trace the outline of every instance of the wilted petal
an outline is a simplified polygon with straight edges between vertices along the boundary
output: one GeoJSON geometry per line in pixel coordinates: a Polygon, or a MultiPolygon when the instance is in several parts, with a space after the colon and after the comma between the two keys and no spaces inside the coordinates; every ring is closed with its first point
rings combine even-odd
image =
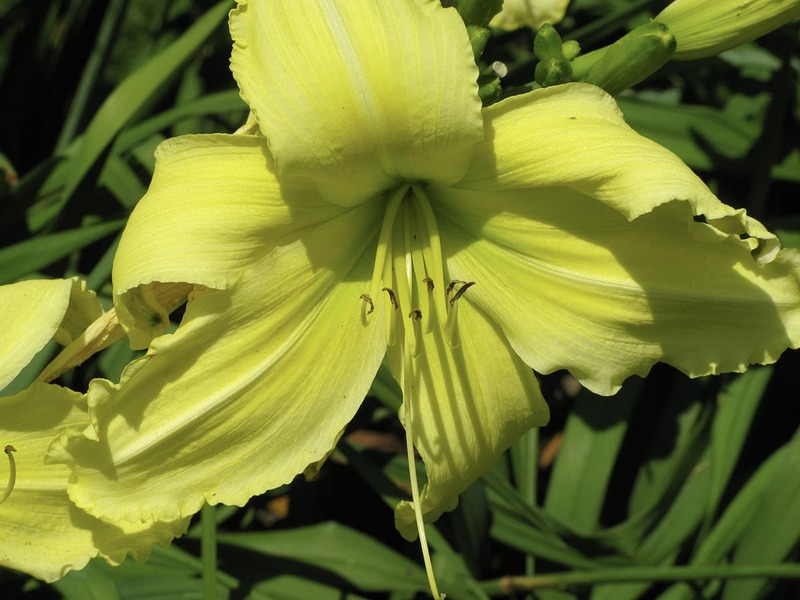
{"type": "Polygon", "coordinates": [[[119,386],[97,380],[89,390],[89,400],[96,430],[68,442],[73,474],[69,495],[78,505],[98,517],[118,523],[143,519],[174,519],[195,513],[204,502],[243,505],[250,497],[287,482],[329,451],[343,428],[352,417],[368,389],[385,352],[382,309],[367,321],[361,295],[368,288],[382,204],[371,202],[304,233],[303,239],[279,246],[247,270],[225,291],[204,290],[190,299],[185,316],[176,333],[154,339],[147,356],[128,367],[119,386]]]}
{"type": "Polygon", "coordinates": [[[132,213],[115,257],[113,274],[115,301],[121,322],[128,330],[134,347],[145,347],[153,335],[163,332],[167,316],[163,305],[185,296],[190,287],[172,289],[157,285],[138,287],[155,282],[193,284],[221,290],[239,278],[243,270],[264,256],[278,240],[306,226],[325,221],[342,212],[341,208],[323,202],[309,183],[277,181],[264,137],[248,135],[197,135],[170,139],[161,144],[156,153],[156,169],[149,190],[132,213]]]}
{"type": "MultiPolygon", "coordinates": [[[[0,444],[13,446],[17,470],[16,483],[7,500],[0,505],[0,537],[3,541],[0,562],[4,566],[22,571],[49,582],[62,577],[67,571],[82,569],[92,557],[101,556],[114,563],[120,563],[128,553],[140,560],[146,558],[153,543],[166,543],[186,531],[188,520],[165,523],[144,523],[123,528],[99,521],[71,503],[66,492],[69,470],[64,465],[47,463],[45,459],[52,442],[62,431],[86,427],[89,415],[80,406],[82,395],[54,385],[34,384],[31,388],[17,395],[0,399],[0,444]]],[[[0,472],[5,476],[6,468],[0,467],[0,472]]]]}
{"type": "Polygon", "coordinates": [[[368,199],[373,193],[401,180],[431,180],[447,184],[462,177],[474,144],[481,138],[480,102],[477,93],[477,71],[464,25],[454,9],[444,9],[438,0],[347,1],[335,0],[276,0],[257,2],[241,0],[230,20],[233,40],[232,69],[244,99],[251,108],[283,175],[304,175],[315,181],[325,198],[344,205],[355,205],[368,199]]]}
{"type": "MultiPolygon", "coordinates": [[[[481,310],[469,305],[460,307],[458,327],[460,345],[453,350],[438,324],[430,334],[423,335],[423,353],[409,362],[403,360],[401,340],[389,350],[390,365],[404,392],[404,403],[411,402],[413,441],[426,466],[429,481],[421,493],[421,507],[426,520],[434,520],[443,512],[455,508],[459,494],[489,469],[503,452],[527,430],[547,423],[549,412],[532,372],[514,353],[499,328],[481,310]]],[[[396,510],[396,524],[403,537],[414,539],[417,535],[413,506],[403,501],[396,510]]],[[[405,415],[405,405],[400,410],[401,420],[405,415]]]]}
{"type": "MultiPolygon", "coordinates": [[[[536,370],[545,373],[565,367],[591,389],[601,394],[612,394],[629,374],[644,375],[656,361],[666,362],[693,376],[729,371],[743,371],[749,364],[774,362],[785,348],[800,345],[800,262],[796,251],[781,251],[773,262],[758,265],[745,241],[693,220],[689,203],[676,201],[664,204],[630,222],[603,203],[566,187],[488,193],[438,190],[436,196],[451,277],[476,281],[462,301],[476,304],[498,321],[517,353],[536,370]]],[[[636,187],[643,197],[659,196],[659,190],[643,178],[636,187]]]]}
{"type": "Polygon", "coordinates": [[[677,156],[632,130],[625,122],[613,98],[597,87],[585,84],[565,84],[513,97],[487,108],[484,112],[486,139],[479,146],[469,171],[457,187],[485,191],[565,186],[597,199],[632,219],[649,212],[655,207],[673,200],[686,201],[694,215],[703,215],[706,221],[725,233],[748,238],[747,242],[763,262],[773,258],[779,246],[775,237],[758,222],[747,217],[744,210],[736,210],[720,202],[701,181],[677,156]]]}

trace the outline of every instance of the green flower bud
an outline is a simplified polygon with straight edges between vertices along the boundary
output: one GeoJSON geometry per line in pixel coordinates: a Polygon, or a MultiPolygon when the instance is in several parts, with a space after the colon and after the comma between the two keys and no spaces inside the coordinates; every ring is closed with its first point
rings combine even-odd
{"type": "Polygon", "coordinates": [[[671,57],[675,50],[676,44],[675,38],[664,24],[653,21],[637,27],[613,44],[604,49],[597,60],[588,70],[581,80],[601,87],[611,94],[615,94],[627,89],[645,79],[662,67],[671,57]]]}
{"type": "Polygon", "coordinates": [[[656,20],[667,25],[677,40],[677,50],[672,58],[678,60],[690,60],[714,55],[757,38],[800,16],[800,0],[675,0],[657,16],[656,20]]]}
{"type": "MultiPolygon", "coordinates": [[[[572,81],[572,68],[569,60],[565,55],[561,39],[556,30],[550,24],[544,24],[534,39],[534,54],[539,60],[535,69],[535,80],[543,87],[560,84],[572,81]]],[[[574,50],[571,45],[570,51],[574,50]]]]}

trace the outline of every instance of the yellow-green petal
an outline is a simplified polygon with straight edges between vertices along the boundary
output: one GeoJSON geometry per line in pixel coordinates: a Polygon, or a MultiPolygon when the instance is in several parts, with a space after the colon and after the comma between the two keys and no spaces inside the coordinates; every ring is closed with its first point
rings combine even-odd
{"type": "Polygon", "coordinates": [[[65,345],[72,341],[82,330],[103,314],[102,308],[94,293],[86,289],[85,284],[75,279],[62,280],[33,280],[0,286],[0,314],[3,318],[0,334],[0,391],[13,379],[48,342],[55,337],[58,342],[65,345]]]}
{"type": "Polygon", "coordinates": [[[477,71],[465,27],[454,8],[444,9],[438,0],[241,0],[231,17],[231,32],[234,42],[231,65],[242,94],[253,112],[283,175],[302,175],[311,178],[328,200],[344,205],[355,205],[399,181],[428,180],[448,184],[462,177],[474,144],[481,137],[480,102],[477,93],[477,71]]]}
{"type": "Polygon", "coordinates": [[[243,505],[250,497],[290,481],[294,476],[327,454],[365,396],[385,352],[382,300],[370,320],[360,295],[368,290],[382,205],[373,203],[356,208],[325,224],[306,230],[302,238],[282,245],[245,271],[236,283],[224,290],[203,290],[190,297],[185,318],[175,333],[154,339],[147,356],[128,367],[118,386],[102,380],[94,382],[87,394],[96,429],[68,441],[73,478],[69,487],[70,498],[94,516],[117,523],[144,519],[172,520],[197,512],[204,502],[243,505]]]}
{"type": "Polygon", "coordinates": [[[657,21],[667,25],[677,41],[677,49],[672,58],[678,60],[689,60],[712,56],[755,39],[791,21],[800,17],[800,0],[795,0],[674,0],[656,17],[657,21]]]}
{"type": "Polygon", "coordinates": [[[189,292],[189,287],[165,288],[152,283],[189,284],[222,290],[238,279],[242,271],[265,255],[277,240],[303,227],[330,219],[342,210],[321,200],[310,184],[300,181],[278,182],[264,137],[248,135],[196,135],[170,139],[161,144],[156,153],[156,168],[149,190],[135,208],[123,234],[114,262],[113,275],[115,302],[121,322],[127,329],[134,347],[145,347],[153,336],[164,331],[167,324],[165,306],[189,292]]]}
{"type": "Polygon", "coordinates": [[[703,183],[677,156],[632,130],[626,123],[613,98],[597,87],[585,84],[564,84],[513,97],[487,108],[484,112],[486,138],[478,147],[469,171],[457,188],[490,191],[565,186],[592,197],[619,211],[629,219],[634,219],[673,199],[685,201],[694,213],[727,234],[747,238],[747,243],[762,261],[769,261],[779,250],[777,239],[758,222],[747,217],[744,210],[732,208],[720,202],[703,183]]]}
{"type": "MultiPolygon", "coordinates": [[[[67,467],[46,461],[48,449],[59,434],[67,430],[86,427],[89,415],[79,406],[84,403],[81,395],[54,385],[35,384],[27,390],[14,396],[0,399],[0,444],[13,446],[17,470],[15,486],[6,500],[0,506],[0,565],[25,572],[50,583],[70,571],[82,569],[92,557],[101,556],[117,565],[130,553],[139,560],[145,559],[154,543],[164,544],[185,532],[189,520],[167,523],[144,523],[121,528],[98,520],[71,504],[66,490],[69,474],[67,467]]],[[[5,455],[1,456],[0,477],[6,478],[5,455]]]]}
{"type": "Polygon", "coordinates": [[[569,0],[504,0],[501,12],[492,19],[490,26],[511,30],[526,26],[536,30],[546,23],[554,25],[561,21],[564,17],[569,0]]]}
{"type": "MultiPolygon", "coordinates": [[[[479,306],[499,323],[517,353],[532,367],[543,374],[566,367],[589,388],[601,394],[613,393],[630,374],[644,375],[656,361],[667,362],[692,376],[743,370],[750,364],[773,362],[786,348],[800,345],[800,258],[796,251],[782,250],[771,263],[757,264],[746,242],[693,219],[688,202],[668,202],[631,222],[608,206],[569,188],[551,188],[498,192],[439,191],[435,193],[451,278],[476,281],[461,301],[479,306]]],[[[659,194],[659,189],[642,179],[638,192],[646,197],[659,194]]]]}
{"type": "MultiPolygon", "coordinates": [[[[429,480],[421,493],[421,507],[426,521],[432,521],[444,512],[455,508],[459,494],[489,469],[503,452],[527,430],[547,423],[549,412],[532,372],[515,354],[505,339],[501,330],[482,310],[470,305],[459,306],[458,326],[460,345],[452,350],[438,323],[429,334],[424,334],[422,354],[410,364],[403,362],[401,340],[389,349],[390,365],[404,392],[404,403],[411,402],[413,442],[425,464],[429,480]]],[[[402,502],[396,510],[396,524],[403,537],[414,539],[417,535],[413,508],[409,502],[402,502]]],[[[402,419],[405,414],[405,406],[399,410],[402,419]]],[[[471,288],[460,301],[472,292],[471,288]]]]}

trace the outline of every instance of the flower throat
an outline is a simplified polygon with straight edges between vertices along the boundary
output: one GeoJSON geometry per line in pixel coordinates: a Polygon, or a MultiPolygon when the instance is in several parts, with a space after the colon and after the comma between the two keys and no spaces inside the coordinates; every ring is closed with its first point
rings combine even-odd
{"type": "Polygon", "coordinates": [[[385,303],[387,345],[392,346],[397,343],[398,327],[402,327],[403,337],[412,357],[417,358],[422,352],[422,334],[431,332],[435,325],[442,328],[451,348],[458,348],[457,319],[457,301],[474,282],[452,280],[446,283],[440,237],[435,216],[428,197],[420,187],[407,184],[395,191],[388,201],[381,227],[369,293],[361,294],[368,315],[374,311],[374,300],[381,293],[387,293],[389,302],[385,303]]]}

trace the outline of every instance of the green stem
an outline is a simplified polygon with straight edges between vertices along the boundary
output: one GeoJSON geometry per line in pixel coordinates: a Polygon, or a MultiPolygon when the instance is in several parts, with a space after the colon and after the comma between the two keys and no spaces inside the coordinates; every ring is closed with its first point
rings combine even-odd
{"type": "Polygon", "coordinates": [[[773,564],[771,565],[721,565],[665,567],[636,567],[587,571],[568,572],[530,577],[507,576],[497,580],[484,582],[481,587],[491,595],[511,594],[513,591],[613,583],[699,581],[717,579],[756,579],[760,578],[781,579],[800,579],[800,564],[773,564]]]}
{"type": "Polygon", "coordinates": [[[205,503],[201,511],[201,547],[203,579],[203,600],[215,600],[217,595],[217,542],[216,538],[217,530],[215,507],[205,503]]]}

